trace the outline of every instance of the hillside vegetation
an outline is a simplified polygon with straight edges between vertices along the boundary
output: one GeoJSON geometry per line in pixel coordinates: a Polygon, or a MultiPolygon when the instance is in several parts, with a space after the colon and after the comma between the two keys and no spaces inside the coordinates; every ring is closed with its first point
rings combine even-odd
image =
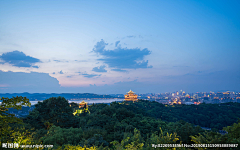
{"type": "MultiPolygon", "coordinates": [[[[190,105],[165,105],[155,102],[151,102],[143,100],[134,103],[130,102],[124,102],[120,103],[114,102],[109,105],[105,104],[94,104],[87,107],[81,108],[81,113],[73,113],[79,109],[77,104],[72,103],[71,108],[67,101],[64,97],[52,97],[36,104],[34,109],[27,117],[19,119],[19,122],[7,122],[7,117],[14,120],[14,116],[9,116],[3,115],[3,111],[1,111],[1,118],[5,118],[6,121],[0,124],[4,129],[4,136],[2,142],[9,143],[17,142],[21,145],[28,144],[35,144],[54,145],[53,149],[140,149],[154,149],[151,144],[225,144],[240,144],[240,122],[237,123],[240,113],[240,104],[236,103],[229,103],[218,105],[212,104],[190,105]],[[219,128],[228,132],[228,134],[222,135],[218,132],[219,128]],[[199,126],[206,127],[211,127],[213,131],[205,131],[199,126]]],[[[191,149],[189,148],[176,148],[179,149],[191,149]]],[[[227,149],[225,148],[213,148],[216,149],[227,149]]],[[[13,102],[16,98],[11,99],[13,102]]]]}

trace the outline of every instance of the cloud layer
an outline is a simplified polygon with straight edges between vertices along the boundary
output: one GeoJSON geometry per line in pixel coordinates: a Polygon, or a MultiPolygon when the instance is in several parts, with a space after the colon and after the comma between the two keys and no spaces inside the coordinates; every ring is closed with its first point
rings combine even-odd
{"type": "Polygon", "coordinates": [[[99,72],[106,72],[108,71],[104,68],[107,66],[103,65],[102,66],[96,67],[93,68],[92,71],[99,72]]]}
{"type": "Polygon", "coordinates": [[[82,74],[83,76],[88,78],[92,78],[96,76],[100,76],[102,75],[93,74],[89,74],[86,73],[82,74]]]}
{"type": "Polygon", "coordinates": [[[129,72],[127,70],[117,69],[111,69],[112,71],[123,72],[129,72]]]}
{"type": "Polygon", "coordinates": [[[64,74],[62,70],[58,73],[60,74],[64,74]]]}
{"type": "Polygon", "coordinates": [[[84,73],[80,72],[75,72],[78,73],[80,74],[78,75],[82,75],[87,78],[92,78],[97,76],[101,76],[101,74],[89,74],[85,72],[84,73]]]}
{"type": "Polygon", "coordinates": [[[4,63],[8,63],[14,66],[19,67],[31,67],[38,68],[38,66],[33,66],[35,63],[40,62],[42,62],[39,59],[31,57],[32,56],[28,56],[22,52],[16,50],[16,51],[9,52],[3,53],[0,57],[0,58],[3,62],[4,63]]]}
{"type": "MultiPolygon", "coordinates": [[[[98,43],[94,46],[93,51],[94,52],[102,57],[102,58],[97,60],[102,61],[106,64],[111,68],[116,69],[129,69],[148,68],[152,68],[152,66],[148,66],[148,60],[144,60],[144,57],[151,54],[151,52],[146,48],[141,50],[140,48],[136,48],[132,49],[124,48],[119,47],[113,50],[106,50],[104,46],[109,45],[103,41],[105,40],[101,40],[100,42],[96,42],[98,43]]],[[[115,45],[118,45],[119,41],[117,41],[115,45]]]]}
{"type": "Polygon", "coordinates": [[[44,73],[32,72],[28,73],[20,72],[15,72],[7,71],[9,72],[4,72],[0,70],[0,85],[5,85],[4,87],[0,88],[0,93],[3,93],[7,91],[10,92],[47,92],[52,91],[50,92],[55,92],[59,91],[60,86],[59,81],[55,78],[48,75],[50,74],[44,73]]]}

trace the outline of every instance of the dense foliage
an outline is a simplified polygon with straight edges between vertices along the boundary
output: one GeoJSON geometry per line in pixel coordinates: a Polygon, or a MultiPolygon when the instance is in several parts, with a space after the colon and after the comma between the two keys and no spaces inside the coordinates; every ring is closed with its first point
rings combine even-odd
{"type": "MultiPolygon", "coordinates": [[[[155,102],[140,100],[134,103],[130,102],[124,102],[120,103],[114,102],[109,105],[105,104],[94,104],[87,107],[79,108],[77,104],[72,103],[69,105],[67,100],[61,96],[57,98],[53,97],[36,104],[34,110],[26,117],[18,120],[23,120],[24,124],[14,123],[9,124],[7,129],[12,131],[11,136],[12,141],[10,140],[3,142],[18,142],[22,144],[36,144],[54,145],[53,149],[116,149],[120,150],[127,149],[154,149],[151,144],[199,144],[208,144],[229,143],[240,144],[240,122],[236,123],[239,116],[240,105],[235,103],[230,103],[218,105],[211,104],[191,105],[165,105],[155,102]],[[199,126],[208,127],[218,128],[211,131],[205,131],[199,126]],[[229,133],[224,135],[217,133],[217,129],[223,129],[229,133]],[[212,117],[213,113],[217,117],[223,117],[217,121],[212,117]],[[226,117],[230,118],[226,122],[226,117]],[[223,124],[217,125],[218,122],[223,124]],[[210,117],[210,120],[206,119],[210,117]]],[[[6,112],[6,108],[1,113],[1,117],[6,112]]],[[[189,148],[177,148],[180,149],[191,149],[189,148]]],[[[14,120],[14,116],[9,117],[14,120]]]]}
{"type": "Polygon", "coordinates": [[[139,103],[134,103],[134,107],[135,106],[144,110],[150,116],[169,122],[173,122],[181,120],[203,127],[214,128],[220,130],[227,126],[231,125],[237,121],[240,116],[240,103],[233,103],[211,104],[189,105],[164,105],[160,103],[154,102],[142,101],[139,103]]]}
{"type": "Polygon", "coordinates": [[[23,107],[21,106],[30,106],[31,104],[28,99],[24,97],[20,97],[6,98],[2,97],[0,100],[2,101],[0,105],[0,125],[1,135],[0,140],[1,138],[1,144],[0,142],[1,146],[3,142],[18,142],[22,143],[21,139],[19,142],[19,138],[20,138],[28,135],[26,135],[28,131],[27,131],[20,133],[21,129],[15,128],[12,126],[11,125],[15,123],[16,124],[21,124],[22,122],[22,120],[18,118],[14,115],[7,112],[9,108],[13,108],[19,110],[23,107]],[[18,139],[14,138],[18,136],[18,139]],[[15,129],[15,133],[14,131],[15,129]]]}
{"type": "Polygon", "coordinates": [[[37,129],[45,128],[43,127],[49,128],[49,126],[54,125],[59,126],[64,128],[77,127],[78,127],[78,119],[74,117],[73,113],[73,109],[70,107],[68,102],[65,98],[61,97],[55,98],[57,97],[53,97],[41,102],[37,102],[39,103],[35,105],[35,109],[30,113],[30,115],[25,118],[24,121],[30,124],[37,129]]]}

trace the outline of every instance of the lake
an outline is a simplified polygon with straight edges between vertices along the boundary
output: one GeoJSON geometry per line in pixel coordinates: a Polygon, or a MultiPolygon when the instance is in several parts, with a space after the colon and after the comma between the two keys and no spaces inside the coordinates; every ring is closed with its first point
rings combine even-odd
{"type": "MultiPolygon", "coordinates": [[[[94,104],[101,103],[110,103],[115,101],[119,101],[118,102],[125,100],[123,99],[91,99],[87,100],[84,100],[86,102],[89,104],[91,104],[96,103],[94,104]]],[[[68,100],[69,103],[74,102],[75,103],[79,103],[83,101],[83,100],[72,100],[68,100]]],[[[30,101],[31,105],[34,105],[38,103],[38,101],[30,101]]]]}

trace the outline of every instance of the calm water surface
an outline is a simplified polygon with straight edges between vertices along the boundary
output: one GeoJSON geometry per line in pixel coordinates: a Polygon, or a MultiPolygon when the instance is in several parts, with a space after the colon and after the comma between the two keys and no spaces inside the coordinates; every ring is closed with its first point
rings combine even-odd
{"type": "MultiPolygon", "coordinates": [[[[91,99],[93,100],[89,99],[91,100],[84,100],[86,102],[90,104],[96,103],[94,104],[101,103],[110,103],[115,101],[119,101],[118,102],[125,100],[123,99],[91,99]]],[[[69,103],[74,102],[75,103],[79,103],[83,101],[83,100],[68,100],[69,103]]],[[[38,101],[30,101],[31,105],[34,105],[38,103],[38,101]]]]}

